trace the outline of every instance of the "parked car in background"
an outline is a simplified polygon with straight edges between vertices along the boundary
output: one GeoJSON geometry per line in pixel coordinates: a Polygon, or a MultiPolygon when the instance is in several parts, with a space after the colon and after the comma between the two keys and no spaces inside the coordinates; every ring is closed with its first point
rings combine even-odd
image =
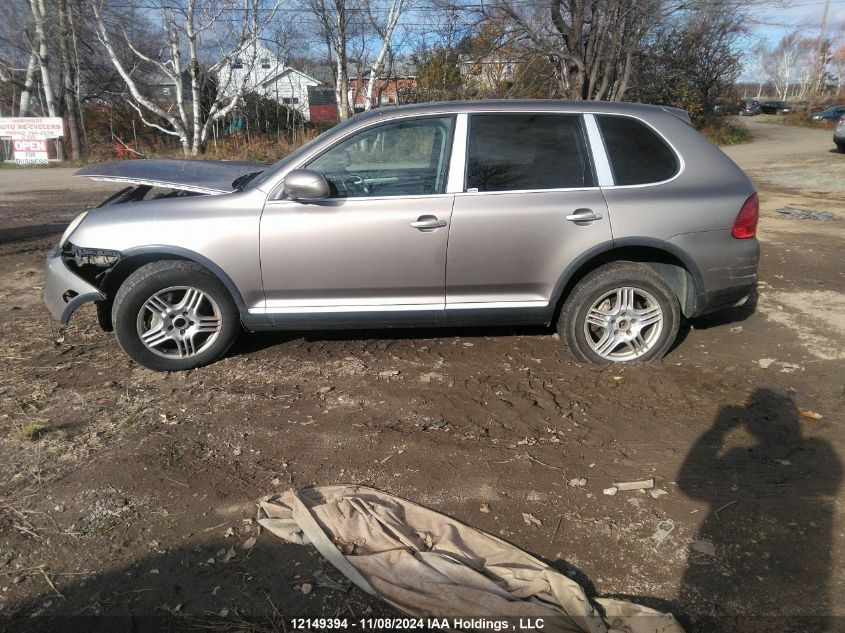
{"type": "Polygon", "coordinates": [[[725,115],[730,115],[736,113],[739,106],[737,101],[733,100],[731,101],[720,101],[715,104],[712,109],[713,114],[722,116],[725,115]]]}
{"type": "Polygon", "coordinates": [[[77,175],[129,185],[97,208],[76,217],[46,260],[45,302],[62,325],[81,304],[95,301],[102,327],[114,329],[119,345],[138,363],[154,370],[184,370],[212,362],[226,353],[240,330],[348,329],[448,325],[554,324],[571,354],[581,362],[608,363],[656,360],[672,347],[682,319],[744,304],[755,292],[759,249],[756,233],[759,199],[749,178],[691,125],[687,113],[674,108],[628,103],[545,101],[480,101],[377,108],[340,124],[272,166],[221,161],[137,160],[86,166],[77,175]],[[156,185],[173,191],[154,196],[156,185]]]}
{"type": "Polygon", "coordinates": [[[792,107],[788,102],[777,100],[767,100],[769,101],[764,101],[760,104],[761,112],[765,114],[784,114],[792,111],[792,107]]]}
{"type": "Polygon", "coordinates": [[[836,121],[845,114],[845,105],[834,105],[821,112],[815,113],[808,116],[808,119],[816,121],[836,121]]]}
{"type": "Polygon", "coordinates": [[[839,118],[836,127],[834,131],[833,139],[839,151],[845,153],[845,114],[839,118]]]}
{"type": "Polygon", "coordinates": [[[754,99],[744,99],[740,101],[740,109],[739,114],[743,116],[753,116],[757,115],[761,113],[761,106],[760,102],[754,99]]]}

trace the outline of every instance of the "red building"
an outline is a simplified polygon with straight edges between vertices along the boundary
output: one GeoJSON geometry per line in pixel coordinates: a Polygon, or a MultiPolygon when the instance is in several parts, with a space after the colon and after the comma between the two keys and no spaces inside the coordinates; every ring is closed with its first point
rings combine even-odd
{"type": "MultiPolygon", "coordinates": [[[[417,84],[416,76],[407,75],[399,76],[394,75],[387,77],[380,77],[376,78],[372,97],[373,101],[372,106],[400,105],[402,91],[415,88],[417,84]]],[[[360,73],[355,77],[350,79],[350,90],[352,97],[351,101],[355,110],[364,110],[366,95],[369,83],[369,73],[360,73]]]]}
{"type": "Polygon", "coordinates": [[[321,85],[323,86],[309,86],[308,91],[310,122],[317,124],[336,124],[339,120],[334,88],[330,86],[321,85]]]}

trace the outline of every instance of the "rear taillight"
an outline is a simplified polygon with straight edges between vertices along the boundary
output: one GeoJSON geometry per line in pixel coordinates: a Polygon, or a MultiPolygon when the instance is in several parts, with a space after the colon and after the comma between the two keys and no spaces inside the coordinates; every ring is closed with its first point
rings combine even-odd
{"type": "Polygon", "coordinates": [[[755,237],[757,225],[759,217],[759,203],[758,194],[754,192],[745,202],[742,206],[737,216],[732,228],[732,236],[737,239],[746,239],[755,237]]]}

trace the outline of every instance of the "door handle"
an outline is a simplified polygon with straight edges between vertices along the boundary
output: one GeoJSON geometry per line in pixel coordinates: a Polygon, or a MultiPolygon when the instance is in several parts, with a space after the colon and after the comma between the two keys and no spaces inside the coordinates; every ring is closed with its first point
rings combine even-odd
{"type": "Polygon", "coordinates": [[[418,218],[417,221],[410,222],[410,226],[422,231],[430,231],[439,228],[447,227],[447,220],[439,220],[437,217],[429,215],[423,215],[418,218]]]}
{"type": "Polygon", "coordinates": [[[572,214],[565,216],[565,220],[573,222],[590,222],[604,218],[602,214],[587,208],[582,208],[580,209],[576,209],[572,214]]]}

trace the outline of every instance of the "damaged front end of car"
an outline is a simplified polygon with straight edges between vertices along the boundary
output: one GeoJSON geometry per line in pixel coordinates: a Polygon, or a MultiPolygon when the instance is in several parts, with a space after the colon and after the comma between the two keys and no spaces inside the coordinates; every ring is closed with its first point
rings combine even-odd
{"type": "Polygon", "coordinates": [[[76,250],[73,244],[68,243],[58,245],[48,253],[45,272],[44,300],[51,314],[65,327],[68,323],[70,318],[77,308],[88,302],[103,302],[108,298],[100,289],[101,281],[111,268],[120,258],[119,253],[108,251],[109,255],[99,255],[96,264],[87,255],[83,255],[76,250]],[[80,264],[76,263],[79,256],[80,264]]]}
{"type": "MultiPolygon", "coordinates": [[[[120,280],[131,266],[131,257],[125,258],[121,250],[107,248],[116,239],[111,226],[108,231],[91,233],[88,218],[100,217],[117,205],[123,210],[134,203],[146,205],[151,202],[172,199],[214,196],[238,191],[248,179],[262,172],[264,167],[260,164],[229,161],[181,160],[134,160],[92,165],[81,168],[75,175],[99,181],[127,184],[92,210],[82,213],[71,222],[58,244],[48,253],[45,271],[44,299],[49,311],[65,327],[76,309],[87,302],[95,302],[100,326],[107,331],[111,330],[111,302],[120,280]],[[74,236],[84,221],[87,228],[84,238],[77,235],[85,246],[75,243],[74,236]]],[[[132,241],[121,238],[117,240],[121,248],[132,241]]]]}

